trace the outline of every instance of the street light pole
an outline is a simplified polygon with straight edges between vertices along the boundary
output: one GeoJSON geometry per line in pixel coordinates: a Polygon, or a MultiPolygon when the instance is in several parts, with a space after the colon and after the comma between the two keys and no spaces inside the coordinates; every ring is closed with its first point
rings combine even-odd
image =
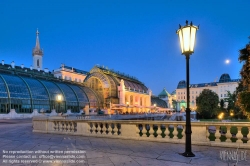
{"type": "Polygon", "coordinates": [[[190,55],[194,52],[194,48],[196,32],[198,29],[198,27],[194,26],[191,21],[190,25],[188,25],[188,21],[186,21],[186,25],[182,27],[183,26],[179,25],[179,30],[177,30],[177,35],[178,33],[181,47],[182,54],[185,55],[186,59],[186,97],[187,101],[186,116],[186,126],[185,131],[186,137],[185,148],[185,152],[180,154],[186,157],[192,157],[196,156],[192,153],[191,142],[191,136],[192,132],[191,127],[190,114],[191,110],[190,109],[190,101],[189,82],[189,63],[190,55]]]}
{"type": "Polygon", "coordinates": [[[185,130],[186,138],[185,151],[182,155],[186,157],[192,157],[196,156],[192,153],[191,142],[191,136],[192,132],[191,128],[190,113],[191,112],[190,107],[190,100],[189,83],[189,63],[190,55],[188,54],[184,55],[186,56],[186,82],[187,80],[186,85],[187,83],[186,88],[186,93],[187,91],[186,96],[187,100],[186,117],[186,132],[185,130]]]}
{"type": "Polygon", "coordinates": [[[59,94],[56,96],[56,100],[58,103],[58,112],[60,112],[60,104],[62,100],[62,96],[63,95],[59,94]]]}

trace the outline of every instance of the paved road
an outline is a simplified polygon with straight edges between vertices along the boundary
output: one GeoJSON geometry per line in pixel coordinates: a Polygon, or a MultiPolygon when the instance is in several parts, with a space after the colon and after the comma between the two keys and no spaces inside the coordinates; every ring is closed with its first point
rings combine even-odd
{"type": "MultiPolygon", "coordinates": [[[[190,158],[186,158],[177,154],[183,151],[185,147],[184,144],[176,144],[140,141],[115,139],[62,135],[57,135],[36,133],[32,133],[32,126],[31,119],[20,119],[18,120],[0,120],[0,165],[3,166],[11,165],[40,166],[67,166],[76,165],[115,166],[113,165],[144,166],[148,165],[157,166],[189,166],[193,165],[198,166],[202,165],[207,166],[222,166],[235,165],[235,161],[223,161],[220,157],[220,152],[231,152],[237,149],[216,147],[198,146],[192,146],[194,152],[197,157],[190,158]],[[11,164],[7,162],[21,162],[38,162],[34,164],[20,163],[11,164]],[[50,164],[38,163],[40,162],[59,162],[50,164]],[[75,162],[85,162],[80,164],[73,163],[75,162]],[[32,157],[36,157],[37,158],[29,159],[32,157]],[[57,159],[53,158],[57,156],[57,159]]],[[[250,165],[250,153],[244,149],[239,149],[238,152],[245,152],[247,161],[239,161],[237,165],[250,165]]]]}

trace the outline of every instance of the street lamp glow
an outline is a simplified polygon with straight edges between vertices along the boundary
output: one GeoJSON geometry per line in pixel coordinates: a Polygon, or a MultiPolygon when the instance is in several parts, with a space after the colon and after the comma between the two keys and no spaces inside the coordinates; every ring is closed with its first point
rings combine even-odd
{"type": "Polygon", "coordinates": [[[194,47],[196,35],[196,31],[198,30],[198,27],[194,26],[191,21],[190,25],[188,25],[188,21],[186,21],[186,25],[182,27],[183,26],[179,25],[180,29],[178,29],[176,33],[178,34],[180,42],[181,48],[181,50],[182,54],[186,55],[187,54],[191,55],[194,51],[194,47]]]}
{"type": "Polygon", "coordinates": [[[62,95],[58,94],[56,97],[56,99],[58,102],[62,101],[62,95]]]}

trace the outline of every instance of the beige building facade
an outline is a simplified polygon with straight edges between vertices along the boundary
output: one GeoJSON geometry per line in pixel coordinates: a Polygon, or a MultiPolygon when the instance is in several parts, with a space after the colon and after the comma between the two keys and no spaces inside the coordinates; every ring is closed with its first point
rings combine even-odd
{"type": "MultiPolygon", "coordinates": [[[[204,89],[208,89],[214,92],[219,96],[219,100],[223,99],[223,100],[228,97],[227,95],[227,91],[230,91],[230,93],[233,93],[236,89],[238,86],[240,79],[231,79],[229,75],[229,74],[225,74],[227,73],[221,75],[219,82],[202,83],[194,84],[190,84],[190,109],[192,110],[196,110],[196,99],[204,89]]],[[[186,107],[186,100],[187,102],[186,95],[186,83],[183,79],[183,81],[180,81],[177,87],[176,92],[177,110],[184,110],[186,107]]],[[[225,107],[227,107],[227,103],[225,103],[225,107]]]]}

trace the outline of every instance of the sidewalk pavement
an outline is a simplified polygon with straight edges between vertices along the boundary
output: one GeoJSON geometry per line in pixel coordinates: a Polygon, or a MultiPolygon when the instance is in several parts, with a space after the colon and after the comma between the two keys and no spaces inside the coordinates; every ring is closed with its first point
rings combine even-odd
{"type": "MultiPolygon", "coordinates": [[[[135,166],[146,166],[148,165],[157,166],[227,166],[236,165],[237,160],[229,160],[226,155],[221,160],[221,154],[226,154],[227,151],[235,153],[237,149],[230,148],[202,146],[192,145],[192,151],[196,156],[191,158],[187,158],[177,154],[185,151],[185,144],[177,144],[153,142],[129,140],[90,137],[66,135],[47,134],[35,133],[32,132],[32,124],[31,119],[25,119],[23,120],[0,120],[0,166],[12,165],[17,166],[21,165],[28,166],[68,166],[78,165],[101,166],[118,166],[122,165],[135,166]],[[28,165],[32,160],[34,163],[28,165]],[[56,155],[60,158],[55,159],[56,155]],[[48,162],[57,162],[53,163],[48,164],[48,162]],[[34,155],[36,158],[31,159],[34,155]]],[[[250,166],[250,152],[246,149],[238,149],[238,153],[244,156],[239,156],[239,160],[244,158],[244,161],[238,161],[237,165],[239,166],[243,165],[250,166]]]]}

